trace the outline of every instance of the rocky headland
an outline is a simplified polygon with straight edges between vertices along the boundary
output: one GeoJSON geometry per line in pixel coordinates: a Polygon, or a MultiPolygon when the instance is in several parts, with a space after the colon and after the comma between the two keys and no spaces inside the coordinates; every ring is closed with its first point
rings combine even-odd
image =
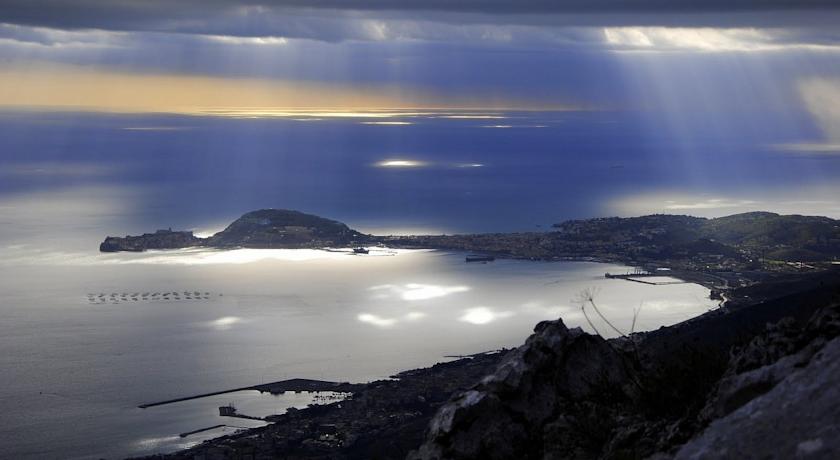
{"type": "Polygon", "coordinates": [[[225,249],[232,248],[321,248],[333,246],[346,246],[371,243],[371,237],[351,229],[343,223],[298,211],[277,209],[263,209],[249,212],[241,216],[223,230],[207,238],[198,238],[189,231],[162,230],[137,236],[114,237],[108,236],[100,246],[101,252],[140,251],[152,249],[176,249],[194,247],[205,247],[225,249]]]}

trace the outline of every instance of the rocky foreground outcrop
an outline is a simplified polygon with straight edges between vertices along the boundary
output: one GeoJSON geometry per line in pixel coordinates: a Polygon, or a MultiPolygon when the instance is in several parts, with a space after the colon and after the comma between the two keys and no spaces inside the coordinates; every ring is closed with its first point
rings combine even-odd
{"type": "Polygon", "coordinates": [[[567,329],[561,320],[541,323],[524,345],[507,356],[495,372],[473,387],[451,399],[431,420],[424,443],[408,457],[413,460],[462,459],[523,459],[668,458],[688,459],[751,458],[840,458],[840,304],[835,302],[818,310],[804,326],[788,318],[768,326],[767,331],[753,338],[746,346],[734,350],[721,368],[715,365],[716,357],[698,350],[683,353],[693,369],[644,358],[646,345],[643,340],[603,340],[577,329],[567,329]]]}
{"type": "Polygon", "coordinates": [[[430,424],[427,440],[410,459],[461,459],[566,458],[577,455],[586,439],[578,433],[583,427],[577,424],[582,421],[569,416],[582,411],[595,399],[602,399],[612,392],[623,395],[632,393],[628,361],[624,355],[600,337],[587,334],[578,328],[568,329],[561,320],[538,323],[534,333],[523,346],[508,355],[493,374],[485,378],[473,388],[456,397],[439,411],[430,424]]]}
{"type": "Polygon", "coordinates": [[[803,329],[797,328],[793,321],[785,320],[768,327],[767,333],[756,338],[747,346],[733,355],[729,367],[712,394],[699,418],[709,427],[676,451],[675,459],[758,458],[840,458],[840,336],[840,307],[835,305],[819,311],[803,329]]]}

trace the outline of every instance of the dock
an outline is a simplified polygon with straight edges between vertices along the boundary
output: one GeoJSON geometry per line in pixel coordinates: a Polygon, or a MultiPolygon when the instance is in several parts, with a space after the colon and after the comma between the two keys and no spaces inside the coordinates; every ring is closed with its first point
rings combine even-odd
{"type": "Polygon", "coordinates": [[[216,425],[191,431],[189,432],[181,433],[180,432],[179,437],[183,438],[206,431],[207,431],[227,426],[223,424],[218,424],[220,425],[216,425]]]}
{"type": "Polygon", "coordinates": [[[229,389],[200,394],[181,397],[138,405],[137,407],[143,409],[170,404],[213,396],[243,391],[249,391],[253,390],[275,394],[281,394],[287,391],[302,392],[329,392],[352,393],[363,387],[363,384],[353,384],[345,382],[334,382],[306,379],[289,379],[265,384],[229,389]]]}
{"type": "Polygon", "coordinates": [[[653,282],[640,279],[638,278],[663,277],[668,277],[668,275],[659,273],[638,272],[638,273],[615,274],[605,273],[605,278],[610,279],[620,279],[650,285],[661,285],[684,284],[687,282],[681,280],[667,281],[653,282]]]}

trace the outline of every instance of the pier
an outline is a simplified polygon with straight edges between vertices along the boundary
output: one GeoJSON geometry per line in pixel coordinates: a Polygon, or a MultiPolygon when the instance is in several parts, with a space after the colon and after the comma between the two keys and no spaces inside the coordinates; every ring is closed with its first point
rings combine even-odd
{"type": "Polygon", "coordinates": [[[667,274],[644,272],[634,272],[636,273],[616,274],[605,273],[605,278],[610,279],[620,279],[650,285],[661,285],[684,284],[687,282],[681,280],[665,281],[647,281],[638,278],[664,277],[668,277],[667,274]]]}
{"type": "Polygon", "coordinates": [[[243,391],[253,390],[275,394],[281,394],[287,391],[302,392],[329,392],[352,393],[364,386],[360,384],[353,384],[345,382],[334,382],[306,379],[291,379],[264,384],[223,390],[176,398],[161,401],[142,404],[136,407],[143,409],[213,396],[243,391]]]}
{"type": "Polygon", "coordinates": [[[179,437],[183,438],[206,431],[207,431],[227,426],[223,424],[218,424],[220,425],[216,425],[191,431],[189,432],[181,433],[180,432],[179,437]]]}

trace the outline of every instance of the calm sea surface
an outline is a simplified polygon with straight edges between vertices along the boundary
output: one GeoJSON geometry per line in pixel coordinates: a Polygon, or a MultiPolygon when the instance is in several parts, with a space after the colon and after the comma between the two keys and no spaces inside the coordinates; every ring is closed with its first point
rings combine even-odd
{"type": "Polygon", "coordinates": [[[181,448],[233,427],[179,439],[179,433],[215,425],[255,426],[261,423],[218,417],[217,407],[231,402],[248,415],[266,415],[311,402],[307,395],[261,396],[255,392],[244,392],[147,409],[135,408],[140,403],[297,377],[358,382],[387,377],[398,371],[433,364],[448,354],[465,354],[521,344],[539,320],[561,317],[570,325],[583,325],[579,309],[573,300],[583,288],[597,288],[597,304],[619,326],[629,329],[633,310],[642,304],[638,329],[650,329],[689,318],[712,307],[705,288],[689,284],[653,286],[602,278],[605,271],[619,272],[626,268],[594,263],[549,263],[501,260],[486,264],[465,264],[462,253],[376,250],[365,256],[305,250],[176,251],[140,254],[21,254],[26,248],[7,249],[0,271],[0,291],[2,295],[0,409],[4,415],[0,433],[3,457],[89,458],[145,454],[181,448]],[[161,300],[164,292],[179,292],[180,300],[161,300]]]}
{"type": "Polygon", "coordinates": [[[464,264],[463,253],[376,250],[365,256],[306,250],[173,251],[138,254],[99,254],[102,238],[170,227],[212,234],[246,211],[266,207],[297,209],[344,221],[355,228],[379,234],[480,231],[541,230],[562,219],[610,214],[615,199],[676,186],[703,187],[701,178],[717,177],[715,188],[793,183],[815,164],[745,148],[753,140],[697,136],[705,161],[690,163],[658,129],[643,129],[631,113],[486,113],[468,117],[429,113],[386,118],[403,124],[376,124],[382,118],[244,118],[0,112],[0,387],[0,458],[113,458],[173,450],[256,422],[218,417],[217,406],[233,403],[245,414],[260,416],[311,403],[308,394],[277,397],[245,392],[141,410],[137,404],[297,377],[362,382],[440,361],[447,354],[465,354],[521,344],[539,320],[561,317],[570,325],[583,325],[579,307],[573,301],[582,289],[598,287],[597,304],[619,327],[629,328],[633,310],[640,307],[639,330],[685,320],[714,306],[703,287],[687,284],[657,286],[603,279],[604,272],[621,272],[627,268],[586,263],[549,263],[501,260],[488,264],[464,264]],[[183,439],[177,434],[219,424],[234,425],[183,439]],[[754,172],[756,157],[764,169],[754,172]]]}

